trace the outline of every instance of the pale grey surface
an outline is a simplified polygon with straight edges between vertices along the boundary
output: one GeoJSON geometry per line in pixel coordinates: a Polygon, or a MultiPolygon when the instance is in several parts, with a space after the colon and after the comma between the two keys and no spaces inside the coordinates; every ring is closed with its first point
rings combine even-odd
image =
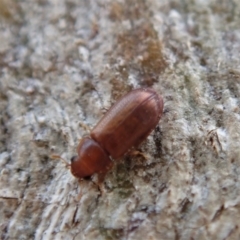
{"type": "Polygon", "coordinates": [[[212,0],[180,1],[155,0],[143,1],[63,0],[13,1],[1,0],[0,49],[0,121],[0,225],[1,239],[97,239],[215,239],[240,239],[240,110],[239,106],[240,88],[240,5],[239,0],[223,1],[212,0]],[[61,161],[49,159],[52,154],[59,154],[68,160],[75,154],[78,141],[86,132],[79,124],[83,123],[92,127],[117,98],[131,89],[148,85],[164,96],[165,112],[159,126],[140,148],[148,158],[125,156],[106,177],[102,196],[94,183],[85,181],[79,183],[61,161]]]}

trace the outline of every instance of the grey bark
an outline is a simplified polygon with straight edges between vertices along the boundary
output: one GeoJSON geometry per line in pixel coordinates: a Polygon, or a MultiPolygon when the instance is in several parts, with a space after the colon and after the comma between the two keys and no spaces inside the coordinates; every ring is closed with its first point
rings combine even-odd
{"type": "Polygon", "coordinates": [[[240,239],[240,101],[240,2],[236,0],[226,1],[200,1],[155,0],[143,1],[65,0],[12,1],[0,0],[0,64],[1,68],[0,85],[0,239],[158,239],[212,239],[216,240],[231,239],[240,239]],[[119,97],[132,89],[145,86],[152,87],[163,96],[165,104],[163,117],[154,131],[139,148],[148,157],[125,155],[105,177],[102,193],[93,181],[77,181],[62,161],[52,160],[50,155],[57,154],[68,160],[75,154],[78,141],[86,132],[82,125],[94,126],[108,108],[119,97]]]}

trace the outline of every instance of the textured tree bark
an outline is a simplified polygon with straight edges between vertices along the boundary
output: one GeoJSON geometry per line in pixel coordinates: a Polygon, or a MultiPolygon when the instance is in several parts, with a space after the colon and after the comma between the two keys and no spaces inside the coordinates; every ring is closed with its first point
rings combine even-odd
{"type": "Polygon", "coordinates": [[[240,58],[239,1],[200,1],[152,0],[146,1],[122,0],[118,1],[90,0],[11,1],[1,0],[0,49],[0,193],[0,239],[20,239],[165,239],[240,239],[240,186],[239,182],[240,168],[240,58]],[[156,129],[139,148],[147,158],[140,155],[133,156],[127,153],[106,176],[100,191],[94,181],[77,181],[63,162],[51,159],[50,155],[57,154],[68,160],[76,153],[76,147],[81,137],[87,133],[84,124],[92,128],[116,99],[134,88],[150,86],[163,96],[165,104],[163,116],[156,129]]]}

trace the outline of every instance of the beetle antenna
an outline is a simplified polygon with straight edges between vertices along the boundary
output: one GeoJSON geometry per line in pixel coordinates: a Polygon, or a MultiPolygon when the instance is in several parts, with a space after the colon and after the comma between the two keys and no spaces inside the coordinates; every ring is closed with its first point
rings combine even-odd
{"type": "Polygon", "coordinates": [[[70,168],[70,163],[68,163],[68,161],[63,158],[59,155],[51,155],[50,158],[55,159],[62,160],[68,168],[69,166],[70,168]]]}

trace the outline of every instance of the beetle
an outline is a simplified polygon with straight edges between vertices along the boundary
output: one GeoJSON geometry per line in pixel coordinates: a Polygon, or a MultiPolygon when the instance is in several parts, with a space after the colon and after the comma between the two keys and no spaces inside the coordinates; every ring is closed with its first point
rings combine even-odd
{"type": "Polygon", "coordinates": [[[71,160],[70,168],[73,175],[78,178],[83,178],[88,177],[96,173],[106,173],[113,165],[112,159],[119,159],[133,147],[136,147],[145,140],[150,133],[157,125],[161,117],[163,110],[163,98],[152,89],[148,88],[140,88],[131,91],[119,99],[108,111],[91,131],[89,136],[83,138],[80,142],[77,148],[78,156],[73,157],[71,160]]]}

